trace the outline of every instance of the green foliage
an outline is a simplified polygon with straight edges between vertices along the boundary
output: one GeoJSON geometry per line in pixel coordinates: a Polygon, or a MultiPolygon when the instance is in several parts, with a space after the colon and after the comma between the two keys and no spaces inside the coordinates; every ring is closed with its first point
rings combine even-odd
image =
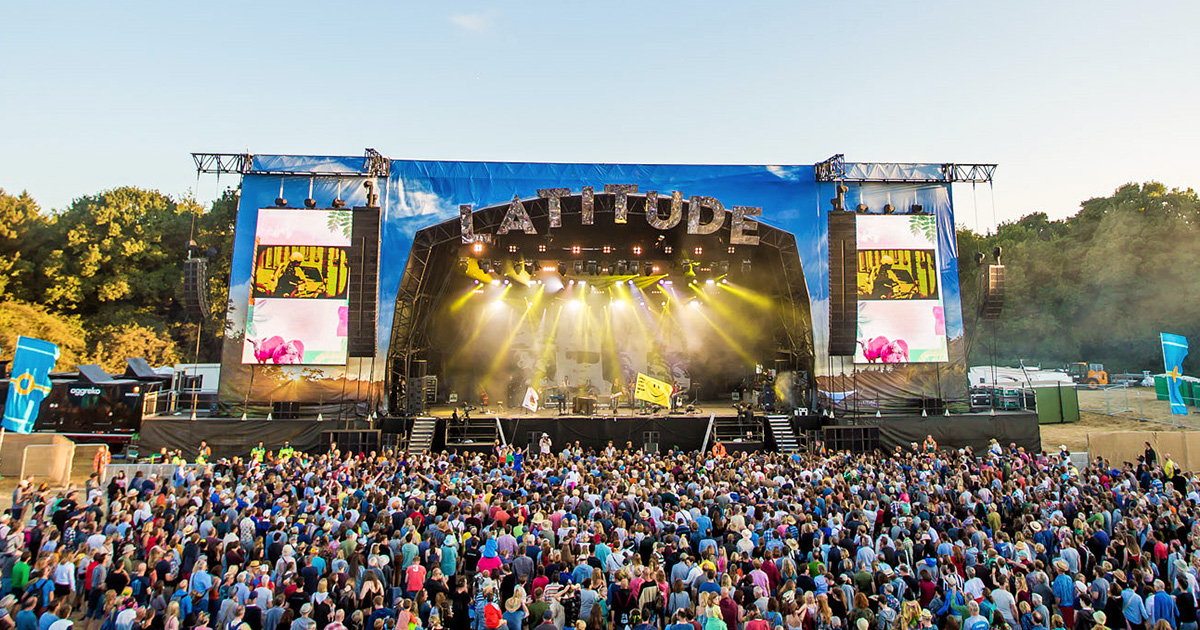
{"type": "Polygon", "coordinates": [[[36,269],[34,261],[45,236],[45,229],[49,223],[48,217],[42,213],[35,201],[24,191],[18,196],[9,195],[0,187],[0,298],[30,299],[30,295],[23,291],[25,281],[33,279],[36,269]]]}
{"type": "Polygon", "coordinates": [[[192,359],[199,338],[199,361],[215,361],[219,357],[229,274],[230,258],[238,198],[235,190],[227,190],[207,211],[190,198],[177,201],[156,191],[124,187],[77,199],[63,211],[45,214],[27,194],[12,196],[0,191],[0,308],[0,342],[9,353],[19,333],[57,342],[64,351],[59,365],[68,370],[80,362],[98,362],[113,370],[123,370],[126,357],[142,356],[155,365],[192,359]],[[211,311],[202,322],[189,318],[182,308],[182,272],[190,238],[196,241],[201,256],[212,249],[208,267],[211,311]]]}
{"type": "Polygon", "coordinates": [[[40,306],[15,300],[0,301],[0,358],[11,360],[19,336],[32,337],[52,342],[58,345],[60,352],[57,369],[67,370],[82,362],[85,355],[85,334],[79,319],[72,316],[55,314],[40,306]]]}
{"type": "Polygon", "coordinates": [[[960,282],[972,364],[990,364],[994,337],[996,359],[1013,365],[1019,359],[1053,366],[1076,361],[1103,362],[1110,372],[1162,370],[1158,332],[1175,332],[1200,342],[1200,275],[1194,262],[1200,258],[1200,199],[1193,190],[1168,189],[1160,183],[1122,185],[1112,196],[1084,201],[1079,213],[1063,221],[1052,221],[1043,213],[1030,214],[1015,222],[1002,224],[995,233],[983,237],[967,231],[958,232],[960,282]],[[1006,302],[1003,316],[993,334],[993,324],[977,321],[981,273],[973,261],[976,250],[990,254],[996,245],[1002,246],[1006,275],[1006,302]]]}
{"type": "Polygon", "coordinates": [[[99,364],[108,372],[119,372],[125,369],[125,359],[132,357],[143,357],[153,366],[170,365],[181,361],[181,354],[175,342],[163,328],[132,323],[120,325],[108,326],[95,330],[91,336],[93,341],[92,362],[99,364]]]}

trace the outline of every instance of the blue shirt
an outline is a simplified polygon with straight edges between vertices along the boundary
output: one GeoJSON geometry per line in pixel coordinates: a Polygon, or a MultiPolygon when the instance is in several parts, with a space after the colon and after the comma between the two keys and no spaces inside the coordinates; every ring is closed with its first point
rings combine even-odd
{"type": "Polygon", "coordinates": [[[1177,627],[1176,620],[1176,606],[1172,596],[1164,591],[1160,591],[1155,593],[1152,599],[1153,608],[1150,612],[1152,622],[1166,619],[1172,628],[1177,627]]]}
{"type": "Polygon", "coordinates": [[[1125,618],[1129,623],[1134,625],[1142,623],[1146,615],[1143,600],[1131,589],[1127,588],[1122,591],[1121,595],[1123,602],[1122,612],[1125,618]]]}
{"type": "Polygon", "coordinates": [[[1073,580],[1066,574],[1059,574],[1054,580],[1052,584],[1052,589],[1056,597],[1059,606],[1063,608],[1070,608],[1074,606],[1075,602],[1075,590],[1073,580]]]}

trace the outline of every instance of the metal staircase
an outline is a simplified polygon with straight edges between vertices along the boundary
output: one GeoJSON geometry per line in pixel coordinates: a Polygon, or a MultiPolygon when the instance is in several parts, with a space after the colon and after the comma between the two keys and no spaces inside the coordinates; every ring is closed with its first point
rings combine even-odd
{"type": "Polygon", "coordinates": [[[795,453],[800,451],[800,444],[794,431],[791,426],[790,417],[786,415],[768,415],[766,418],[772,435],[779,452],[786,453],[795,453]]]}
{"type": "Polygon", "coordinates": [[[413,424],[410,432],[408,444],[408,451],[411,453],[426,453],[430,451],[433,443],[437,426],[437,419],[429,417],[421,417],[413,420],[413,424]]]}

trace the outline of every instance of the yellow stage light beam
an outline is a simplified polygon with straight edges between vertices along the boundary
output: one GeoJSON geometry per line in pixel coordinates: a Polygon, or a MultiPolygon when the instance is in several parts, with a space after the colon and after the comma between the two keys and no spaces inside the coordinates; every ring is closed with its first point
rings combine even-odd
{"type": "Polygon", "coordinates": [[[456,313],[464,307],[475,293],[474,292],[479,286],[473,285],[468,287],[466,291],[461,295],[453,300],[448,307],[448,313],[452,314],[456,313]]]}
{"type": "Polygon", "coordinates": [[[526,307],[516,323],[510,326],[508,333],[499,346],[487,373],[484,379],[490,379],[496,372],[499,368],[514,340],[522,327],[540,302],[543,291],[541,286],[532,299],[526,302],[526,307]]]}
{"type": "Polygon", "coordinates": [[[741,346],[741,345],[719,326],[708,317],[703,308],[693,310],[709,324],[719,337],[723,339],[731,349],[741,357],[745,361],[747,366],[753,366],[757,362],[741,346]]]}
{"type": "Polygon", "coordinates": [[[768,310],[774,305],[770,297],[742,286],[730,283],[724,284],[717,283],[717,287],[724,290],[754,306],[764,310],[768,310]]]}

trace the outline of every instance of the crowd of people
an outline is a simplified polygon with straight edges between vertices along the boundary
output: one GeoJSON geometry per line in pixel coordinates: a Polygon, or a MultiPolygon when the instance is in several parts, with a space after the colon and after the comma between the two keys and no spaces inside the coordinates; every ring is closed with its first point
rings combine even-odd
{"type": "Polygon", "coordinates": [[[934,628],[957,630],[1197,630],[1196,594],[1200,565],[1199,483],[1150,447],[1138,462],[1073,465],[1066,453],[1035,453],[994,443],[985,451],[940,449],[931,441],[877,453],[648,453],[628,447],[496,448],[489,453],[377,454],[270,452],[259,446],[250,458],[212,459],[199,466],[176,460],[170,475],[94,477],[83,490],[57,493],[22,482],[14,494],[11,513],[0,516],[0,630],[279,630],[923,630],[934,628]]]}

